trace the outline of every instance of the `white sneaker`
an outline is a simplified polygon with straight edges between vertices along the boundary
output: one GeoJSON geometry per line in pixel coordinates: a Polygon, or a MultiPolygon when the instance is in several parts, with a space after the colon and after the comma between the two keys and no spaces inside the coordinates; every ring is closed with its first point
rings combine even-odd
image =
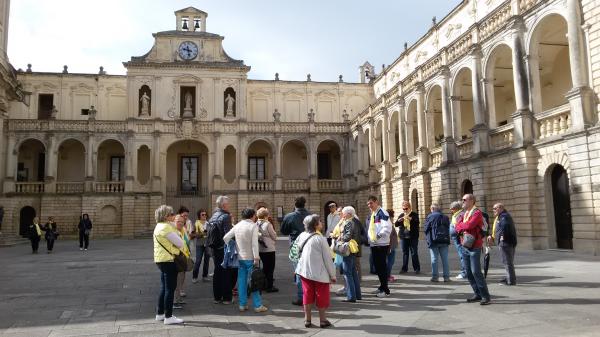
{"type": "Polygon", "coordinates": [[[254,312],[259,313],[265,312],[269,309],[266,307],[261,305],[261,306],[254,309],[254,312]]]}
{"type": "Polygon", "coordinates": [[[378,292],[375,296],[378,298],[383,298],[387,296],[385,292],[382,291],[378,292]]]}
{"type": "Polygon", "coordinates": [[[83,250],[87,251],[89,249],[86,248],[83,250]]]}
{"type": "Polygon", "coordinates": [[[458,275],[454,278],[457,280],[461,280],[466,278],[461,274],[458,275]]]}
{"type": "Polygon", "coordinates": [[[192,283],[194,283],[194,284],[198,282],[198,279],[196,278],[192,278],[192,283]]]}
{"type": "Polygon", "coordinates": [[[80,251],[83,251],[83,248],[80,248],[80,251]]]}
{"type": "Polygon", "coordinates": [[[345,287],[343,287],[341,288],[336,291],[336,295],[341,296],[346,294],[346,290],[345,287]]]}
{"type": "Polygon", "coordinates": [[[155,318],[156,321],[163,321],[165,319],[165,315],[164,314],[160,315],[157,314],[155,318]]]}
{"type": "Polygon", "coordinates": [[[170,316],[172,317],[166,318],[164,319],[164,323],[165,325],[180,324],[184,322],[184,320],[176,317],[174,316],[170,316]]]}
{"type": "Polygon", "coordinates": [[[184,291],[180,291],[180,297],[182,297],[182,298],[187,296],[187,295],[184,291]]]}

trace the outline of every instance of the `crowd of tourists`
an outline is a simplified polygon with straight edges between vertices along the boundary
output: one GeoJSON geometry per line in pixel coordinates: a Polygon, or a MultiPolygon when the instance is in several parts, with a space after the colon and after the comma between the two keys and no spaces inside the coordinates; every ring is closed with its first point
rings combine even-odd
{"type": "MultiPolygon", "coordinates": [[[[328,321],[326,311],[330,304],[330,285],[337,282],[338,271],[344,278],[343,286],[336,291],[337,295],[345,296],[342,302],[355,303],[362,300],[364,295],[360,262],[363,254],[369,252],[370,273],[377,275],[377,286],[371,293],[378,298],[385,298],[391,295],[389,284],[395,282],[392,272],[398,245],[403,253],[400,274],[408,273],[410,260],[415,274],[421,273],[418,250],[419,234],[424,233],[431,260],[431,282],[440,282],[438,267],[441,261],[443,282],[451,282],[448,254],[451,243],[460,258],[460,272],[454,280],[468,279],[474,294],[465,301],[489,305],[491,300],[486,280],[490,249],[494,246],[498,247],[507,274],[499,283],[511,286],[516,284],[514,257],[517,238],[515,226],[510,215],[500,202],[493,206],[494,218],[491,223],[488,215],[476,205],[476,197],[467,193],[461,200],[450,203],[448,217],[438,203],[433,203],[422,230],[418,215],[407,201],[402,202],[402,212],[395,219],[393,210],[383,210],[376,196],[369,196],[366,204],[369,210],[364,222],[359,219],[353,206],[339,207],[334,201],[328,205],[329,211],[325,221],[306,209],[306,198],[296,197],[294,210],[282,218],[280,233],[289,237],[289,261],[296,286],[292,304],[303,307],[305,328],[312,327],[312,310],[315,306],[319,317],[318,327],[325,328],[333,325],[328,321]],[[484,264],[482,273],[482,252],[484,256],[484,264]]],[[[154,260],[160,270],[161,286],[157,305],[156,320],[168,325],[183,323],[183,319],[173,316],[173,310],[185,306],[185,273],[192,271],[192,283],[198,283],[201,265],[202,269],[201,282],[209,282],[209,258],[213,261],[212,289],[215,304],[233,305],[235,295],[240,313],[249,310],[248,300],[251,299],[253,312],[262,313],[269,310],[263,303],[261,294],[279,291],[274,285],[275,253],[277,236],[269,210],[263,207],[258,209],[246,208],[241,211],[241,220],[235,224],[230,209],[230,202],[228,196],[219,196],[216,200],[216,208],[210,217],[206,210],[199,210],[193,225],[187,207],[180,207],[177,213],[167,204],[155,210],[156,226],[153,234],[154,260]],[[195,261],[191,256],[191,248],[195,239],[195,261]]]]}

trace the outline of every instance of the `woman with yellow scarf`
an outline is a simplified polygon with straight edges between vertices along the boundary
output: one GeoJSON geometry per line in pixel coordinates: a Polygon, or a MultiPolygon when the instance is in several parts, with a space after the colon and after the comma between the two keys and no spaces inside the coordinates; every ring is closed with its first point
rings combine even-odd
{"type": "Polygon", "coordinates": [[[32,250],[33,255],[38,253],[39,243],[41,239],[42,233],[41,227],[40,227],[39,223],[39,219],[38,217],[34,217],[33,222],[29,227],[29,238],[31,242],[32,250]]]}
{"type": "Polygon", "coordinates": [[[399,234],[401,246],[403,254],[403,263],[401,273],[405,273],[408,271],[409,253],[412,257],[412,262],[413,268],[416,274],[420,274],[420,264],[418,254],[419,228],[420,223],[418,214],[412,210],[411,204],[407,201],[403,201],[402,206],[402,212],[399,216],[395,224],[396,227],[399,227],[399,234]]]}

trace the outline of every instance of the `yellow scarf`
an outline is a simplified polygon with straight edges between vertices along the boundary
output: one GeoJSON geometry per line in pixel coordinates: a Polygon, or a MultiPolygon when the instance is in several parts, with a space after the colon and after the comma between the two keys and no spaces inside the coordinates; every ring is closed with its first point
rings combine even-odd
{"type": "Polygon", "coordinates": [[[458,218],[459,215],[461,211],[460,210],[452,214],[452,223],[450,224],[455,225],[456,225],[458,218]]]}
{"type": "Polygon", "coordinates": [[[195,224],[195,228],[196,234],[199,238],[203,238],[205,235],[203,227],[204,223],[203,224],[200,220],[196,220],[195,224]]]}
{"type": "Polygon", "coordinates": [[[375,223],[375,215],[377,211],[373,212],[372,212],[370,221],[369,230],[369,239],[373,242],[375,242],[377,237],[376,238],[375,223]]]}
{"type": "Polygon", "coordinates": [[[403,224],[405,228],[405,230],[410,231],[411,226],[410,221],[408,218],[412,211],[412,209],[408,209],[408,210],[404,212],[404,217],[403,224]]]}
{"type": "Polygon", "coordinates": [[[491,235],[494,240],[495,238],[495,231],[498,220],[498,216],[496,216],[493,223],[492,231],[491,235]]]}
{"type": "Polygon", "coordinates": [[[42,233],[38,223],[36,223],[34,224],[38,235],[39,236],[41,237],[42,235],[42,233]]]}
{"type": "Polygon", "coordinates": [[[343,217],[336,225],[333,230],[331,234],[331,237],[336,239],[340,237],[341,235],[344,222],[344,221],[343,217]]]}
{"type": "Polygon", "coordinates": [[[470,211],[466,211],[465,214],[463,218],[463,222],[467,222],[477,208],[475,205],[474,205],[472,209],[470,211]]]}
{"type": "Polygon", "coordinates": [[[184,226],[181,230],[177,230],[180,237],[183,239],[184,243],[183,247],[181,250],[184,254],[186,257],[190,257],[190,251],[188,246],[189,238],[187,237],[187,233],[184,226]]]}

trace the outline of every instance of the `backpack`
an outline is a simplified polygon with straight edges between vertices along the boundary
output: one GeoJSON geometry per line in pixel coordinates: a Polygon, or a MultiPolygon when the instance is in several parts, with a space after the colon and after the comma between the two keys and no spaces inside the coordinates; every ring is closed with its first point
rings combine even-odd
{"type": "Polygon", "coordinates": [[[433,227],[432,230],[432,234],[433,242],[436,243],[440,243],[444,244],[446,243],[450,244],[450,239],[449,228],[440,223],[438,225],[433,227]]]}
{"type": "Polygon", "coordinates": [[[248,294],[255,291],[262,291],[267,289],[268,285],[266,275],[262,269],[260,268],[254,268],[251,274],[251,275],[248,294]]]}
{"type": "Polygon", "coordinates": [[[206,246],[214,249],[219,248],[224,246],[224,241],[223,239],[224,233],[222,233],[219,227],[220,222],[223,215],[222,215],[215,219],[216,220],[211,220],[207,222],[206,227],[207,238],[206,239],[206,246]]]}
{"type": "Polygon", "coordinates": [[[294,241],[290,247],[290,250],[288,256],[289,260],[293,263],[297,263],[298,262],[305,244],[307,243],[310,238],[316,234],[317,233],[313,233],[304,241],[302,245],[299,246],[296,238],[294,241]]]}

